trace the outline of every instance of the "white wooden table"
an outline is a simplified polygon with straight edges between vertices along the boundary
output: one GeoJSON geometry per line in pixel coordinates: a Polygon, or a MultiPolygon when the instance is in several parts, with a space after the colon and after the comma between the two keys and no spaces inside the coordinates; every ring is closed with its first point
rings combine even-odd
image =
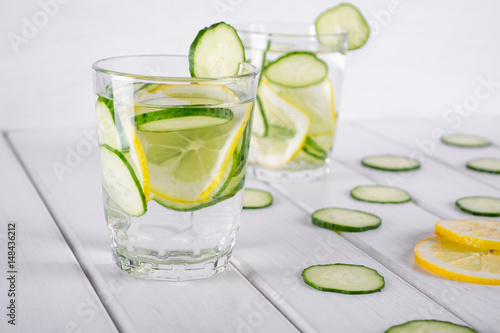
{"type": "Polygon", "coordinates": [[[324,179],[312,183],[272,184],[248,181],[247,186],[267,189],[273,193],[276,202],[269,208],[243,212],[243,221],[228,271],[206,280],[177,283],[140,280],[121,273],[112,263],[109,239],[101,202],[100,178],[95,131],[77,128],[41,130],[7,131],[0,138],[0,268],[1,332],[383,332],[391,326],[415,319],[439,319],[470,326],[481,332],[500,332],[500,286],[486,286],[447,280],[424,271],[414,261],[413,248],[418,241],[432,236],[435,220],[473,218],[454,207],[456,198],[469,195],[500,195],[500,176],[474,172],[465,168],[464,161],[477,157],[500,157],[500,118],[481,118],[477,115],[462,122],[459,129],[453,130],[449,124],[422,120],[381,120],[350,122],[340,121],[331,173],[324,179]],[[304,285],[300,276],[302,269],[310,265],[338,262],[366,265],[379,271],[386,279],[386,286],[381,293],[355,296],[321,292],[304,285]],[[337,233],[313,226],[309,216],[317,208],[336,206],[363,210],[382,216],[383,222],[379,229],[362,233],[337,233]],[[410,191],[414,202],[398,205],[382,205],[359,202],[350,198],[349,190],[357,185],[373,183],[396,185],[410,191]],[[377,152],[421,156],[423,162],[421,170],[394,174],[361,167],[360,158],[377,152]],[[482,135],[495,142],[495,146],[479,149],[463,149],[446,146],[432,140],[432,133],[441,129],[482,135]],[[7,247],[9,222],[16,227],[15,272],[16,326],[7,323],[9,281],[7,247]]]}

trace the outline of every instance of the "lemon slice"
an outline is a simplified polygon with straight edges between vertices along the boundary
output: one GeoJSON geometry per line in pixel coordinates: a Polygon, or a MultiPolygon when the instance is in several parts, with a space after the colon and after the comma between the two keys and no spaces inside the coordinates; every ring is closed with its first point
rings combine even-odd
{"type": "Polygon", "coordinates": [[[478,220],[444,220],[436,222],[435,230],[435,234],[450,241],[483,249],[500,250],[500,221],[478,220]]]}
{"type": "Polygon", "coordinates": [[[318,136],[333,133],[335,129],[337,115],[334,106],[333,86],[328,77],[319,83],[301,88],[291,88],[282,86],[275,84],[271,84],[272,88],[284,99],[306,112],[310,119],[309,136],[318,136]]]}
{"type": "Polygon", "coordinates": [[[462,245],[438,238],[431,238],[422,241],[415,246],[415,257],[417,262],[424,268],[442,277],[460,281],[482,284],[496,285],[500,285],[500,253],[496,251],[483,250],[462,245]]]}
{"type": "Polygon", "coordinates": [[[306,139],[310,124],[310,120],[307,113],[283,98],[272,88],[268,81],[263,79],[259,88],[260,99],[267,118],[268,128],[267,136],[263,138],[256,136],[253,137],[251,142],[253,150],[252,162],[272,169],[282,167],[293,159],[301,150],[306,139]]]}

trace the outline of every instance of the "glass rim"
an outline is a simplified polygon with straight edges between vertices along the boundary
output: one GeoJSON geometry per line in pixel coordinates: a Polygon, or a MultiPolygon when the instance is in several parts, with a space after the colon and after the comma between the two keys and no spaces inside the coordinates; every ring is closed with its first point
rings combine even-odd
{"type": "Polygon", "coordinates": [[[127,55],[108,57],[95,61],[92,65],[92,69],[98,72],[105,74],[117,76],[126,77],[147,81],[160,81],[193,82],[231,81],[237,79],[256,77],[259,73],[259,69],[255,66],[247,62],[238,63],[251,71],[250,72],[230,76],[210,77],[198,77],[176,76],[146,75],[142,75],[107,69],[99,64],[103,62],[112,60],[153,57],[178,58],[188,58],[188,55],[158,54],[143,54],[141,55],[127,55]]]}
{"type": "Polygon", "coordinates": [[[282,33],[255,31],[249,28],[243,28],[244,25],[261,24],[265,25],[268,24],[292,24],[296,25],[298,24],[310,26],[315,26],[315,24],[307,22],[278,21],[258,21],[254,22],[244,22],[233,25],[237,32],[242,32],[242,33],[259,35],[271,37],[300,37],[304,38],[321,37],[348,37],[348,31],[341,32],[335,33],[324,34],[308,33],[282,33]]]}

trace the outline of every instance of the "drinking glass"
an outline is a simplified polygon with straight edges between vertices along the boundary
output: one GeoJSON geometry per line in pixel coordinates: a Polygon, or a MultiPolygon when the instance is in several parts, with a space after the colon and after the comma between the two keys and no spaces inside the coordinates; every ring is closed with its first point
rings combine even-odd
{"type": "Polygon", "coordinates": [[[295,23],[277,22],[275,23],[250,23],[237,26],[237,30],[246,50],[247,60],[261,69],[258,91],[255,107],[251,144],[249,173],[259,179],[270,181],[283,180],[312,180],[322,176],[328,172],[339,113],[339,106],[342,79],[346,61],[347,43],[347,33],[341,31],[337,33],[320,35],[316,34],[314,25],[295,23]]]}
{"type": "Polygon", "coordinates": [[[186,56],[144,55],[111,58],[98,61],[93,65],[105,216],[109,229],[114,262],[122,270],[140,278],[177,281],[205,278],[224,270],[227,266],[239,227],[249,145],[253,104],[256,92],[258,70],[250,64],[240,63],[238,75],[213,78],[192,78],[189,74],[189,62],[186,56]]]}

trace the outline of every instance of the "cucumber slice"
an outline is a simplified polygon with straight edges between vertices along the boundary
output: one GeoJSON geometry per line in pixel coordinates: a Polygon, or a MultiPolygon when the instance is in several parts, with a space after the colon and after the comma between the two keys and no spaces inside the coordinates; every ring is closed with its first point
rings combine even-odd
{"type": "Polygon", "coordinates": [[[471,135],[461,134],[451,134],[441,137],[441,141],[446,144],[459,147],[470,148],[483,147],[490,146],[491,142],[483,138],[471,135]]]}
{"type": "Polygon", "coordinates": [[[264,74],[269,81],[275,84],[291,88],[306,87],[316,84],[322,81],[326,78],[328,72],[328,68],[325,62],[319,59],[314,53],[305,51],[295,51],[287,53],[268,65],[264,71],[264,74]]]}
{"type": "Polygon", "coordinates": [[[500,216],[500,198],[481,196],[475,196],[471,197],[465,197],[461,198],[456,201],[456,205],[463,211],[474,215],[483,216],[496,217],[500,216]]]}
{"type": "Polygon", "coordinates": [[[342,264],[331,264],[327,265],[317,265],[306,268],[302,273],[303,278],[305,283],[312,287],[321,291],[336,292],[346,294],[367,294],[381,291],[385,285],[384,277],[379,274],[376,270],[360,265],[342,264]]]}
{"type": "Polygon", "coordinates": [[[468,161],[466,165],[469,169],[477,171],[489,173],[500,174],[500,159],[490,158],[478,158],[480,159],[476,159],[468,161]]]}
{"type": "Polygon", "coordinates": [[[114,106],[114,101],[99,95],[96,106],[98,129],[98,136],[100,144],[109,146],[120,151],[128,151],[130,147],[121,123],[119,117],[115,117],[114,106]]]}
{"type": "Polygon", "coordinates": [[[444,333],[477,333],[477,331],[465,326],[455,324],[450,322],[434,320],[413,320],[400,325],[393,326],[384,332],[387,333],[433,333],[437,332],[444,333]]]}
{"type": "Polygon", "coordinates": [[[246,188],[244,193],[244,197],[243,206],[244,209],[256,209],[263,208],[267,207],[271,205],[273,201],[272,195],[269,192],[262,190],[246,188]]]}
{"type": "Polygon", "coordinates": [[[313,157],[322,161],[326,160],[326,159],[328,155],[326,151],[317,144],[314,140],[309,137],[307,137],[302,148],[303,151],[309,155],[313,157]]]}
{"type": "Polygon", "coordinates": [[[417,160],[401,156],[393,155],[377,155],[363,158],[361,162],[363,166],[369,167],[375,169],[386,171],[409,171],[414,170],[420,168],[420,162],[417,160]]]}
{"type": "Polygon", "coordinates": [[[189,68],[192,77],[211,77],[230,76],[237,75],[241,63],[245,61],[245,56],[244,47],[235,29],[231,26],[223,22],[219,22],[212,25],[199,31],[190,47],[189,56],[189,68]]]}
{"type": "Polygon", "coordinates": [[[411,201],[411,197],[408,192],[404,190],[399,188],[379,185],[366,185],[364,186],[358,186],[351,190],[351,196],[356,200],[374,203],[403,203],[411,201]]]}
{"type": "MultiPolygon", "coordinates": [[[[316,32],[318,35],[327,34],[332,34],[344,32],[348,32],[348,45],[350,51],[361,47],[367,42],[370,33],[370,29],[365,19],[357,8],[350,4],[343,3],[339,5],[323,12],[316,20],[316,32]]],[[[339,38],[334,36],[319,36],[318,39],[321,44],[332,47],[340,46],[339,43],[339,38]]]]}
{"type": "Polygon", "coordinates": [[[107,145],[101,145],[100,148],[102,179],[103,188],[110,198],[124,211],[131,216],[141,216],[146,212],[147,208],[146,198],[140,182],[133,168],[122,153],[115,149],[107,145]]]}
{"type": "Polygon", "coordinates": [[[232,120],[234,115],[230,109],[224,108],[167,108],[169,109],[160,110],[135,116],[135,124],[138,130],[145,132],[165,132],[189,130],[214,126],[222,125],[232,120]]]}
{"type": "Polygon", "coordinates": [[[381,218],[375,215],[361,211],[353,210],[342,208],[331,208],[319,209],[312,214],[312,224],[331,230],[353,232],[360,232],[373,229],[377,229],[381,224],[381,218]]]}

